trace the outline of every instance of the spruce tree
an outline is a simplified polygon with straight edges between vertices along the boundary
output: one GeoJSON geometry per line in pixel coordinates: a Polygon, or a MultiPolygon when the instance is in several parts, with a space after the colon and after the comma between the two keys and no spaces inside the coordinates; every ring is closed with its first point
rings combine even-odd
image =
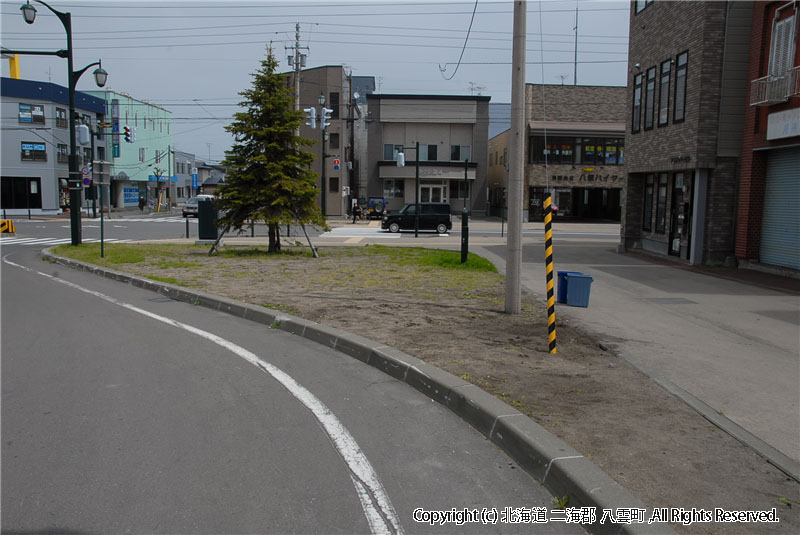
{"type": "Polygon", "coordinates": [[[218,220],[218,225],[225,233],[232,228],[239,231],[259,220],[265,221],[269,230],[269,252],[278,252],[280,248],[280,225],[294,223],[326,226],[320,210],[315,204],[316,192],[316,175],[309,168],[314,158],[313,154],[303,148],[315,142],[295,135],[303,118],[303,112],[293,110],[294,95],[283,75],[276,73],[278,64],[270,48],[266,59],[261,61],[261,67],[253,76],[252,88],[239,93],[245,100],[239,104],[245,110],[235,113],[233,122],[225,129],[234,135],[235,142],[222,164],[227,167],[226,182],[218,190],[216,204],[225,215],[218,220]]]}

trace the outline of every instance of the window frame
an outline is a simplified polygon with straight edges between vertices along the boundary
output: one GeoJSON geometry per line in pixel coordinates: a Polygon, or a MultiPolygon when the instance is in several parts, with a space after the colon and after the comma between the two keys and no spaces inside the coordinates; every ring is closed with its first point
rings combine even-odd
{"type": "Polygon", "coordinates": [[[383,196],[388,199],[391,198],[396,198],[405,199],[405,193],[404,189],[405,181],[404,179],[384,179],[383,184],[383,196]]]}
{"type": "Polygon", "coordinates": [[[56,114],[55,125],[56,127],[61,128],[68,129],[68,110],[64,108],[55,107],[55,116],[56,114]]]}
{"type": "Polygon", "coordinates": [[[632,123],[631,128],[631,133],[637,133],[641,132],[642,122],[641,120],[643,80],[643,73],[639,73],[634,76],[633,83],[632,123]]]}
{"type": "Polygon", "coordinates": [[[656,67],[652,66],[646,70],[645,85],[644,124],[644,130],[650,130],[654,128],[655,118],[655,107],[656,67]]]}
{"type": "Polygon", "coordinates": [[[659,173],[657,185],[656,204],[656,211],[655,232],[658,234],[666,234],[667,203],[668,197],[669,173],[659,173]]]}
{"type": "Polygon", "coordinates": [[[795,27],[797,23],[798,14],[796,10],[791,16],[778,20],[773,20],[770,41],[770,47],[768,67],[768,75],[777,78],[785,77],[793,65],[793,61],[796,50],[796,35],[795,27]],[[778,40],[781,36],[783,37],[782,46],[779,47],[778,40]]]}
{"type": "Polygon", "coordinates": [[[643,196],[642,230],[648,232],[652,232],[653,209],[655,193],[655,174],[650,173],[645,176],[645,184],[643,196]]]}
{"type": "Polygon", "coordinates": [[[634,0],[634,14],[638,14],[645,10],[648,6],[652,4],[654,0],[634,0]]]}
{"type": "Polygon", "coordinates": [[[669,106],[672,64],[672,60],[667,60],[661,63],[660,71],[659,86],[658,116],[657,125],[659,127],[667,126],[669,122],[669,106]]]}
{"type": "Polygon", "coordinates": [[[57,163],[69,163],[69,148],[67,144],[57,144],[57,163]]]}
{"type": "Polygon", "coordinates": [[[686,117],[686,112],[688,81],[688,70],[689,54],[688,50],[676,55],[676,66],[673,105],[673,123],[679,123],[685,121],[686,117]],[[681,62],[682,57],[686,59],[682,65],[681,62]],[[679,95],[681,99],[679,107],[679,95]]]}

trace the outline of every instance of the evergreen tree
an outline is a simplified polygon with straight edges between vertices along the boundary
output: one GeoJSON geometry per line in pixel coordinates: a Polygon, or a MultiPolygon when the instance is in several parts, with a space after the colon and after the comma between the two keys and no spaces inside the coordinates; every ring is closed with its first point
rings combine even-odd
{"type": "Polygon", "coordinates": [[[223,163],[227,168],[226,181],[218,190],[216,204],[225,215],[218,220],[218,226],[226,232],[232,228],[239,231],[259,220],[264,220],[269,229],[269,252],[278,252],[280,248],[280,225],[292,223],[326,225],[319,208],[315,205],[316,191],[316,175],[309,168],[314,158],[313,154],[303,148],[315,143],[295,134],[303,118],[303,112],[293,110],[294,94],[286,85],[285,77],[275,72],[278,64],[270,48],[266,59],[261,61],[261,68],[253,76],[252,88],[239,93],[245,100],[239,104],[245,109],[236,113],[233,122],[225,129],[234,135],[235,142],[223,163]]]}

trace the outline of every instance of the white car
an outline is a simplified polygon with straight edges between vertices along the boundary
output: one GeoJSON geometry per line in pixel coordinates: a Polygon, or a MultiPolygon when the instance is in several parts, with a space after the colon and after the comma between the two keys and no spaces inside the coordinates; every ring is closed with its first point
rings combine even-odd
{"type": "Polygon", "coordinates": [[[191,216],[198,217],[198,203],[207,200],[212,200],[215,198],[211,195],[196,195],[198,196],[191,197],[187,200],[183,207],[182,213],[184,218],[191,216]]]}

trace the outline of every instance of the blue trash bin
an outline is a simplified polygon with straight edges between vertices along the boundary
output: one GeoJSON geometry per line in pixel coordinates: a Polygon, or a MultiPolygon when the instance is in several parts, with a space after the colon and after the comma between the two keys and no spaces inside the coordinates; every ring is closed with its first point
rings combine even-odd
{"type": "Polygon", "coordinates": [[[556,301],[558,303],[567,304],[568,281],[567,276],[573,274],[581,274],[580,272],[564,271],[558,271],[557,274],[558,278],[557,297],[556,301]]]}
{"type": "Polygon", "coordinates": [[[594,281],[592,276],[577,272],[571,272],[566,275],[567,287],[566,304],[569,306],[588,307],[590,295],[591,283],[594,281]]]}

